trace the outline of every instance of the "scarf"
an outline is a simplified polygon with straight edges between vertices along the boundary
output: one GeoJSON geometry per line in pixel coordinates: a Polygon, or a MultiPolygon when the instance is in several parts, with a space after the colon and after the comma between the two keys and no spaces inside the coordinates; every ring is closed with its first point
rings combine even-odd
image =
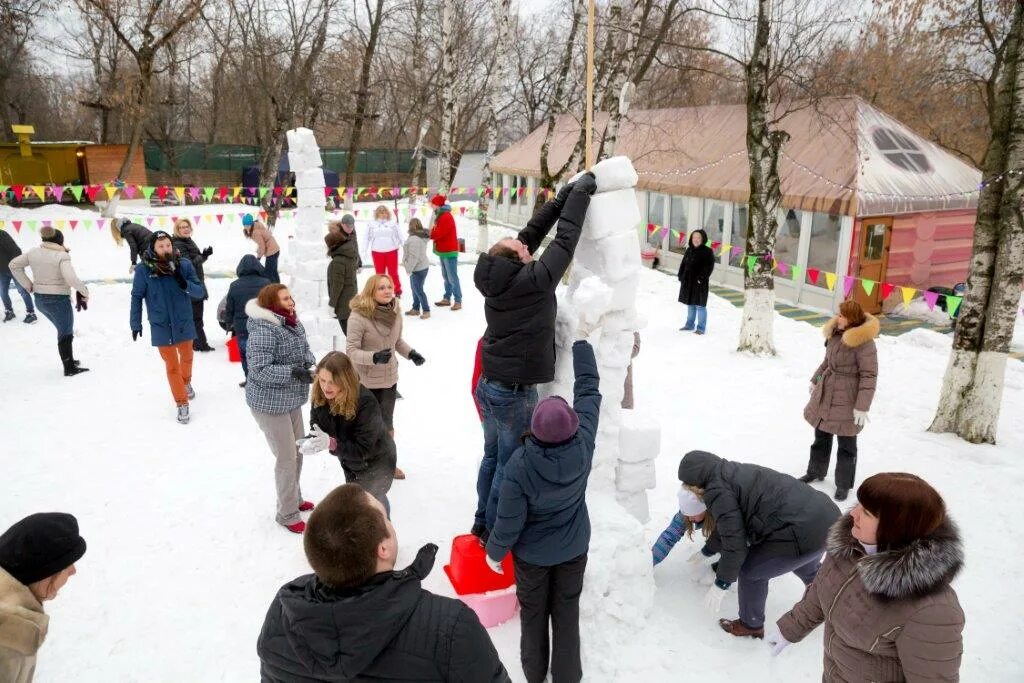
{"type": "Polygon", "coordinates": [[[373,315],[373,319],[374,323],[379,323],[390,329],[394,325],[397,318],[396,302],[393,298],[391,302],[385,305],[378,304],[375,309],[373,315]]]}
{"type": "Polygon", "coordinates": [[[439,216],[443,213],[451,213],[451,206],[447,204],[437,208],[435,212],[435,216],[439,216]]]}
{"type": "Polygon", "coordinates": [[[173,275],[176,268],[176,263],[177,251],[173,252],[171,256],[166,259],[158,257],[151,251],[146,251],[142,258],[143,263],[150,268],[153,274],[152,277],[165,276],[173,275]]]}
{"type": "Polygon", "coordinates": [[[284,320],[285,325],[294,328],[297,326],[297,314],[294,312],[289,312],[282,308],[274,306],[269,309],[269,310],[277,315],[281,316],[284,320]]]}

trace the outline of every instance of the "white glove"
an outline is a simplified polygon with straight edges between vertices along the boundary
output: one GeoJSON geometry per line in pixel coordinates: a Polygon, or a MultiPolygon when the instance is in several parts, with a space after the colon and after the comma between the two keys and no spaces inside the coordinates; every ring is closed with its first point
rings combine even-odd
{"type": "Polygon", "coordinates": [[[331,437],[327,434],[317,425],[312,428],[312,436],[302,439],[297,440],[296,443],[299,448],[299,452],[304,455],[309,455],[328,450],[330,443],[331,437]]]}
{"type": "Polygon", "coordinates": [[[809,394],[813,395],[816,386],[814,382],[810,382],[808,388],[809,394]]]}
{"type": "Polygon", "coordinates": [[[687,561],[687,569],[691,580],[697,583],[701,583],[707,585],[706,579],[711,578],[711,582],[715,578],[708,570],[715,560],[717,554],[707,557],[699,550],[691,555],[687,561]]]}
{"type": "Polygon", "coordinates": [[[503,575],[504,571],[501,562],[493,560],[490,556],[485,553],[485,560],[489,568],[495,573],[503,575]]]}
{"type": "Polygon", "coordinates": [[[704,600],[704,606],[716,615],[720,611],[721,605],[728,590],[724,590],[716,585],[712,585],[709,589],[704,600]]]}
{"type": "Polygon", "coordinates": [[[773,625],[766,634],[764,638],[765,644],[769,647],[772,657],[776,656],[784,649],[791,644],[782,634],[777,625],[773,625]]]}
{"type": "Polygon", "coordinates": [[[854,417],[854,422],[856,426],[860,427],[864,427],[869,420],[867,411],[862,411],[855,409],[853,410],[854,417]]]}

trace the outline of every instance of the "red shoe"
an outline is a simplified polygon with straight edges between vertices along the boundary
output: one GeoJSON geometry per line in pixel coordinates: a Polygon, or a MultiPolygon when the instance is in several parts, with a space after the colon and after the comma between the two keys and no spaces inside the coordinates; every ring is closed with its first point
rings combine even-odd
{"type": "Polygon", "coordinates": [[[315,506],[313,502],[307,501],[303,501],[298,508],[300,512],[305,512],[312,511],[315,506]]]}
{"type": "Polygon", "coordinates": [[[286,529],[294,533],[299,534],[303,534],[307,524],[303,521],[299,521],[291,525],[286,525],[286,529]]]}

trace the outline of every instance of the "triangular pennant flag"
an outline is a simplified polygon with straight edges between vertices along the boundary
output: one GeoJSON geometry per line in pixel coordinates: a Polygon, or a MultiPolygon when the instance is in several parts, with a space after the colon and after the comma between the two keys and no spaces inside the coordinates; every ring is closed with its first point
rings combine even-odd
{"type": "Polygon", "coordinates": [[[238,214],[234,213],[230,213],[226,215],[228,222],[232,223],[236,221],[238,218],[238,214]]]}
{"type": "Polygon", "coordinates": [[[193,224],[197,226],[199,225],[201,217],[200,215],[194,215],[193,218],[193,224]]]}
{"type": "Polygon", "coordinates": [[[149,200],[154,192],[155,188],[152,186],[140,186],[140,190],[142,194],[145,199],[149,200]]]}
{"type": "Polygon", "coordinates": [[[201,189],[196,186],[192,186],[188,188],[189,195],[193,201],[198,201],[200,196],[201,189]]]}
{"type": "Polygon", "coordinates": [[[242,188],[241,186],[237,186],[232,189],[232,195],[234,198],[238,198],[241,194],[242,188]]]}
{"type": "Polygon", "coordinates": [[[97,185],[90,185],[85,188],[85,191],[90,201],[90,202],[94,202],[101,188],[97,185]]]}
{"type": "Polygon", "coordinates": [[[711,247],[713,251],[717,251],[721,245],[721,241],[713,241],[711,245],[711,247]]]}
{"type": "Polygon", "coordinates": [[[106,190],[108,200],[111,200],[117,192],[118,188],[114,185],[107,184],[109,185],[104,186],[105,192],[106,190]]]}
{"type": "Polygon", "coordinates": [[[23,197],[24,189],[22,185],[12,185],[11,188],[14,193],[17,200],[21,202],[23,197]]]}
{"type": "Polygon", "coordinates": [[[57,228],[62,230],[65,228],[66,224],[66,220],[62,219],[58,219],[56,222],[56,226],[57,228]]]}
{"type": "Polygon", "coordinates": [[[169,189],[167,186],[162,185],[157,187],[156,192],[159,199],[163,201],[168,193],[169,189]]]}
{"type": "Polygon", "coordinates": [[[180,186],[174,186],[174,192],[177,198],[180,206],[184,204],[185,196],[185,188],[180,186]]]}
{"type": "Polygon", "coordinates": [[[79,221],[77,220],[69,220],[69,223],[72,230],[75,230],[77,225],[79,221]]]}
{"type": "Polygon", "coordinates": [[[229,192],[227,186],[222,186],[218,188],[218,194],[220,201],[223,201],[229,192]]]}
{"type": "Polygon", "coordinates": [[[922,291],[922,295],[926,302],[930,310],[934,310],[934,308],[937,302],[939,294],[935,292],[927,291],[922,291]]]}
{"type": "Polygon", "coordinates": [[[61,185],[55,185],[51,188],[54,195],[56,202],[61,203],[65,187],[61,185]]]}
{"type": "Polygon", "coordinates": [[[44,185],[34,185],[30,186],[32,190],[41,201],[45,201],[46,197],[46,189],[44,185]]]}
{"type": "Polygon", "coordinates": [[[835,286],[837,278],[837,274],[830,272],[825,272],[826,285],[830,291],[834,291],[835,286]]]}
{"type": "Polygon", "coordinates": [[[861,283],[864,290],[868,296],[871,296],[875,285],[875,281],[868,279],[862,279],[861,283]]]}
{"type": "Polygon", "coordinates": [[[359,213],[359,211],[360,210],[356,209],[354,211],[354,216],[357,217],[358,217],[359,213]]]}
{"type": "Polygon", "coordinates": [[[147,226],[152,226],[154,219],[154,217],[150,216],[146,218],[147,226]]]}
{"type": "Polygon", "coordinates": [[[93,225],[94,221],[90,219],[87,219],[83,220],[83,226],[85,230],[89,230],[93,225]]]}
{"type": "Polygon", "coordinates": [[[400,188],[396,187],[392,187],[392,196],[395,197],[399,197],[400,195],[400,188]]]}
{"type": "Polygon", "coordinates": [[[948,295],[946,296],[947,310],[951,318],[956,316],[956,314],[962,302],[963,297],[948,295]]]}
{"type": "Polygon", "coordinates": [[[324,189],[325,197],[330,198],[333,194],[335,190],[335,188],[331,187],[325,187],[324,189]]]}
{"type": "Polygon", "coordinates": [[[653,234],[657,226],[656,225],[652,223],[648,223],[647,228],[648,235],[649,234],[653,234]]]}
{"type": "Polygon", "coordinates": [[[43,227],[51,227],[52,225],[51,220],[45,219],[43,221],[43,227]]]}
{"type": "Polygon", "coordinates": [[[212,187],[203,187],[202,193],[205,201],[207,202],[211,202],[216,188],[212,187]]]}
{"type": "Polygon", "coordinates": [[[139,187],[135,185],[124,185],[123,192],[124,196],[128,199],[133,199],[139,187]]]}
{"type": "Polygon", "coordinates": [[[29,229],[34,232],[37,230],[38,222],[37,220],[29,220],[27,224],[28,224],[29,229]]]}
{"type": "Polygon", "coordinates": [[[16,232],[20,232],[21,227],[23,222],[19,220],[15,220],[11,222],[14,225],[16,232]]]}
{"type": "Polygon", "coordinates": [[[164,216],[160,216],[158,219],[158,223],[161,225],[168,225],[169,220],[168,217],[164,216]]]}
{"type": "Polygon", "coordinates": [[[884,300],[887,299],[894,289],[894,285],[887,283],[882,283],[881,286],[882,299],[884,300]]]}
{"type": "Polygon", "coordinates": [[[902,296],[905,306],[909,306],[916,292],[914,288],[903,286],[901,288],[902,292],[902,296]]]}
{"type": "Polygon", "coordinates": [[[753,271],[756,265],[757,261],[757,257],[754,255],[748,255],[747,260],[747,267],[748,271],[753,271]]]}
{"type": "Polygon", "coordinates": [[[258,193],[261,200],[265,197],[268,192],[269,191],[267,187],[260,187],[258,193]]]}
{"type": "Polygon", "coordinates": [[[104,228],[105,224],[107,223],[107,219],[105,219],[101,218],[96,221],[97,227],[101,229],[104,228]]]}
{"type": "Polygon", "coordinates": [[[466,208],[468,207],[462,206],[460,208],[461,215],[463,215],[463,217],[466,213],[466,208]]]}
{"type": "Polygon", "coordinates": [[[223,214],[216,214],[216,219],[219,224],[222,224],[224,216],[223,214]]]}
{"type": "Polygon", "coordinates": [[[273,193],[274,197],[278,197],[280,196],[282,191],[282,187],[280,186],[275,186],[273,189],[273,193]]]}
{"type": "Polygon", "coordinates": [[[844,276],[843,278],[844,298],[849,297],[850,293],[855,282],[855,278],[851,276],[844,276]]]}
{"type": "Polygon", "coordinates": [[[812,284],[817,285],[821,270],[814,268],[807,268],[807,274],[812,284]]]}
{"type": "Polygon", "coordinates": [[[76,202],[80,202],[83,191],[83,187],[80,185],[73,185],[68,187],[72,194],[75,198],[76,202]]]}
{"type": "Polygon", "coordinates": [[[743,253],[741,252],[743,251],[742,247],[732,247],[731,254],[734,256],[738,256],[743,253]]]}
{"type": "Polygon", "coordinates": [[[781,276],[785,277],[790,267],[785,263],[780,261],[776,261],[776,266],[781,276]]]}

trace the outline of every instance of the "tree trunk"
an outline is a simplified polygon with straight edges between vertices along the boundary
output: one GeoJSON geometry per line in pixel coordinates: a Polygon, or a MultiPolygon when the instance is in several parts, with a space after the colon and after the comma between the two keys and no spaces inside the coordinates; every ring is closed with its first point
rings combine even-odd
{"type": "Polygon", "coordinates": [[[454,59],[455,41],[453,21],[455,8],[453,0],[443,0],[441,29],[442,55],[441,75],[442,83],[442,115],[439,151],[439,193],[448,194],[451,181],[452,131],[455,115],[455,68],[454,59]]]}
{"type": "MultiPolygon", "coordinates": [[[[375,52],[383,16],[383,8],[384,0],[377,0],[375,13],[370,19],[370,31],[366,47],[363,56],[360,75],[359,88],[356,94],[355,114],[349,142],[346,160],[346,167],[344,183],[346,188],[354,187],[356,167],[363,126],[367,113],[370,93],[369,88],[372,62],[375,52]]],[[[345,208],[351,210],[352,206],[352,195],[345,193],[345,208]]]]}
{"type": "MultiPolygon", "coordinates": [[[[134,164],[135,156],[141,144],[145,121],[149,113],[154,54],[150,51],[143,48],[137,57],[139,68],[139,88],[132,114],[132,129],[126,154],[118,173],[117,180],[126,183],[129,174],[134,164]]],[[[102,214],[106,218],[115,218],[122,192],[119,188],[110,199],[102,214]]]]}
{"type": "Polygon", "coordinates": [[[953,432],[973,443],[995,443],[1005,368],[1024,276],[1024,231],[1021,214],[1024,180],[1020,174],[1010,175],[1024,165],[1024,61],[1020,52],[1024,46],[1024,7],[1018,2],[1008,37],[990,118],[992,138],[986,152],[982,173],[986,183],[980,191],[967,293],[961,305],[952,348],[935,417],[929,429],[934,432],[953,432]]]}
{"type": "Polygon", "coordinates": [[[790,137],[784,130],[770,130],[768,78],[771,59],[769,39],[770,29],[769,0],[758,0],[758,14],[752,51],[745,68],[747,128],[746,141],[750,180],[746,245],[742,265],[744,269],[744,304],[738,349],[760,355],[775,355],[773,336],[774,302],[774,283],[772,275],[772,256],[778,224],[777,212],[782,199],[778,163],[780,150],[790,137]],[[756,258],[751,267],[750,257],[756,258]]]}
{"type": "Polygon", "coordinates": [[[512,9],[510,0],[495,0],[492,4],[498,29],[494,53],[494,67],[487,98],[488,105],[487,120],[487,145],[483,170],[483,190],[478,199],[478,214],[477,253],[485,253],[489,247],[489,205],[493,193],[491,163],[497,148],[498,132],[498,100],[505,81],[505,63],[508,53],[512,9]]]}

